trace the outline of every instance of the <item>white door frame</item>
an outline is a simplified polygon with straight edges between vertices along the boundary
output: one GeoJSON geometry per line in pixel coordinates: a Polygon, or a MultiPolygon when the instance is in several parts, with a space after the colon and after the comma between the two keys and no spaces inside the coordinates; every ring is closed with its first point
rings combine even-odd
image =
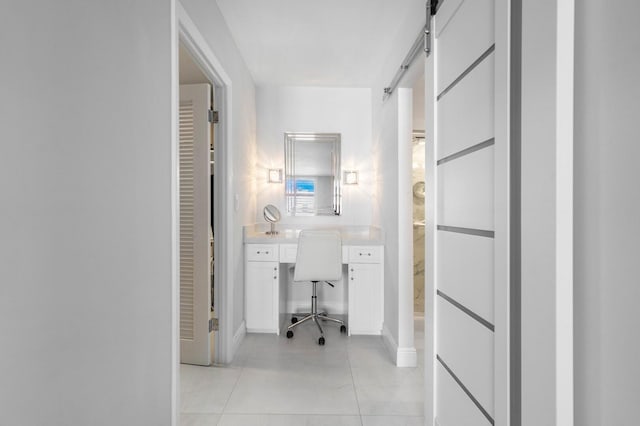
{"type": "Polygon", "coordinates": [[[229,222],[233,214],[228,168],[231,163],[231,150],[229,142],[232,138],[232,81],[179,0],[172,0],[171,75],[171,123],[172,135],[171,158],[171,183],[172,283],[172,310],[171,315],[172,337],[171,359],[172,365],[171,394],[171,425],[178,425],[179,403],[179,374],[180,352],[179,317],[179,181],[178,169],[179,135],[178,117],[179,103],[178,54],[179,42],[182,42],[203,72],[215,87],[214,108],[220,111],[221,119],[214,130],[216,147],[215,153],[214,206],[214,229],[216,230],[214,252],[216,263],[216,270],[214,278],[214,294],[221,329],[215,335],[215,360],[222,363],[229,362],[233,354],[233,295],[232,281],[228,276],[233,269],[232,257],[225,254],[233,252],[229,248],[231,239],[229,222]]]}

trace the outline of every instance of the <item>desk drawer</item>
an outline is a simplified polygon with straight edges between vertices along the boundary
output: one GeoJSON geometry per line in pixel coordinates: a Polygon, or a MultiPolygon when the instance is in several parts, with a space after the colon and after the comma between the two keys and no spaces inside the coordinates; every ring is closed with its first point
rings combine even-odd
{"type": "Polygon", "coordinates": [[[380,263],[382,258],[382,247],[378,246],[350,246],[349,249],[349,263],[380,263]]]}
{"type": "Polygon", "coordinates": [[[246,261],[278,261],[279,254],[277,245],[267,244],[246,244],[246,261]]]}
{"type": "Polygon", "coordinates": [[[297,244],[280,244],[279,259],[280,263],[295,263],[297,255],[297,244]]]}

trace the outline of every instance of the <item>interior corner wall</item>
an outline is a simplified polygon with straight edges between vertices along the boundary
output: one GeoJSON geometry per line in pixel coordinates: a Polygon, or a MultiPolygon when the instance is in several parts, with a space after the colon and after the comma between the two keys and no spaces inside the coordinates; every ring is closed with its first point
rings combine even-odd
{"type": "Polygon", "coordinates": [[[233,330],[239,334],[244,318],[244,279],[242,226],[254,222],[256,206],[255,168],[256,160],[256,91],[252,77],[233,39],[225,21],[215,1],[201,0],[180,0],[189,16],[196,25],[211,49],[232,81],[232,129],[232,139],[228,141],[228,147],[231,151],[231,163],[227,168],[230,184],[230,197],[234,205],[234,214],[227,219],[230,230],[230,245],[233,267],[228,276],[233,282],[233,330]]]}
{"type": "Polygon", "coordinates": [[[255,218],[257,223],[264,223],[262,209],[266,204],[275,204],[282,212],[281,224],[371,225],[372,199],[374,188],[372,157],[372,106],[371,89],[365,88],[291,87],[258,87],[257,92],[257,151],[256,178],[257,198],[255,218]],[[359,185],[343,186],[342,201],[342,214],[338,216],[295,217],[287,215],[284,193],[284,183],[276,184],[267,182],[268,169],[279,168],[284,169],[284,132],[302,132],[341,133],[341,170],[357,170],[359,174],[359,185]]]}
{"type": "Polygon", "coordinates": [[[638,304],[640,293],[638,273],[638,243],[640,237],[640,190],[638,128],[640,89],[638,78],[640,74],[640,38],[637,31],[637,17],[640,13],[640,3],[632,0],[613,2],[585,0],[575,2],[576,17],[575,76],[575,127],[574,248],[575,400],[575,425],[587,426],[635,424],[640,417],[640,352],[638,304]]]}
{"type": "MultiPolygon", "coordinates": [[[[383,91],[397,72],[399,66],[425,23],[423,4],[416,3],[411,6],[416,8],[415,13],[398,34],[390,35],[394,37],[393,50],[388,53],[386,62],[380,66],[380,70],[372,88],[372,121],[373,125],[372,138],[373,165],[376,178],[372,200],[373,204],[372,224],[385,230],[385,274],[384,327],[398,346],[413,347],[413,295],[404,294],[405,301],[399,299],[399,280],[403,278],[399,268],[407,268],[410,275],[412,291],[413,273],[412,256],[400,255],[398,250],[400,242],[399,231],[401,227],[397,206],[399,201],[398,195],[400,174],[399,165],[399,103],[397,90],[387,99],[383,101],[383,91]],[[407,303],[411,312],[409,316],[403,307],[407,303]]],[[[415,67],[424,66],[416,61],[425,59],[423,55],[419,54],[404,79],[399,82],[400,87],[406,87],[410,80],[413,85],[413,79],[408,77],[416,73],[415,67]]],[[[411,134],[409,130],[406,142],[410,152],[411,144],[411,134]]],[[[407,191],[411,191],[410,176],[410,165],[409,163],[407,191]]],[[[412,250],[413,240],[410,234],[407,247],[412,250]]],[[[405,225],[412,226],[412,221],[410,217],[405,225]]],[[[408,120],[411,125],[412,115],[408,115],[408,120]]]]}
{"type": "Polygon", "coordinates": [[[379,225],[385,232],[384,299],[384,331],[389,333],[397,346],[399,337],[398,281],[399,277],[398,252],[399,242],[398,227],[399,219],[397,206],[398,200],[397,192],[399,179],[398,166],[398,96],[395,92],[384,104],[380,111],[380,115],[374,119],[380,124],[380,134],[377,139],[379,144],[378,148],[379,166],[377,176],[377,210],[379,214],[379,225]]]}
{"type": "Polygon", "coordinates": [[[61,0],[56,2],[10,2],[0,14],[0,135],[0,361],[0,425],[114,425],[137,424],[165,426],[171,424],[172,270],[171,166],[172,2],[167,0],[89,2],[61,0]]]}

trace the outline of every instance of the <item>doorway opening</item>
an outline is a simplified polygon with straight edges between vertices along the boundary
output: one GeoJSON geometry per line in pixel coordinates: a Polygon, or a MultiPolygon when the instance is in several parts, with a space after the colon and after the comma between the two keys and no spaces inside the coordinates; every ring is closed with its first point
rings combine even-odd
{"type": "Polygon", "coordinates": [[[413,246],[413,297],[414,317],[423,317],[425,304],[425,183],[425,83],[424,72],[420,72],[413,84],[412,91],[413,106],[412,111],[412,138],[411,142],[412,154],[412,190],[413,246]]]}
{"type": "MultiPolygon", "coordinates": [[[[194,74],[203,74],[215,94],[211,108],[219,113],[219,119],[212,132],[215,148],[212,159],[210,147],[211,141],[207,140],[204,145],[205,151],[206,176],[209,193],[205,195],[204,205],[208,213],[204,227],[204,237],[207,247],[205,258],[205,282],[209,290],[206,297],[212,301],[219,324],[217,332],[213,334],[213,349],[212,353],[215,363],[229,363],[233,354],[233,332],[232,328],[233,308],[233,280],[228,279],[229,271],[233,270],[230,245],[230,230],[228,225],[232,214],[233,203],[230,199],[228,168],[231,161],[231,149],[228,142],[231,138],[231,80],[219,61],[196,26],[180,3],[176,3],[176,36],[172,43],[174,61],[172,65],[173,121],[174,126],[172,155],[173,173],[172,179],[173,255],[173,337],[173,383],[172,387],[173,401],[177,405],[178,395],[180,352],[180,189],[180,127],[179,123],[180,103],[179,59],[181,50],[187,53],[197,70],[194,74]],[[213,280],[213,290],[211,295],[209,268],[209,239],[208,230],[210,223],[214,232],[213,260],[215,258],[215,272],[213,280]],[[210,173],[212,165],[214,177],[212,181],[210,173]]],[[[208,330],[211,305],[209,304],[207,314],[208,330]]],[[[211,326],[215,329],[215,321],[211,321],[211,326]]]]}
{"type": "MultiPolygon", "coordinates": [[[[181,4],[176,2],[175,36],[171,43],[173,61],[171,74],[173,143],[172,148],[172,233],[173,237],[172,258],[173,289],[172,320],[173,335],[172,342],[172,424],[178,424],[180,408],[178,404],[179,398],[181,344],[180,315],[180,155],[180,97],[179,64],[180,50],[187,53],[199,72],[204,75],[215,95],[211,105],[213,110],[219,111],[219,119],[212,131],[215,149],[211,158],[210,140],[205,142],[208,190],[214,194],[206,194],[205,208],[208,212],[204,228],[207,247],[205,261],[205,286],[208,286],[207,302],[213,302],[215,317],[219,322],[218,329],[209,340],[209,353],[216,364],[230,362],[233,355],[234,337],[232,326],[233,310],[233,280],[228,279],[229,271],[233,270],[230,245],[231,238],[228,224],[233,213],[228,168],[231,161],[231,149],[228,142],[231,138],[231,95],[232,87],[230,78],[198,29],[181,4]],[[212,282],[209,273],[209,240],[208,229],[210,224],[214,232],[213,258],[215,262],[215,272],[212,282]],[[214,179],[210,180],[212,166],[214,179]]],[[[211,304],[207,308],[207,332],[210,324],[215,327],[215,321],[208,321],[211,317],[211,304]]]]}
{"type": "Polygon", "coordinates": [[[178,60],[179,92],[179,137],[178,164],[180,216],[180,263],[180,363],[210,366],[215,360],[215,339],[218,320],[216,308],[214,240],[215,232],[215,133],[216,121],[214,105],[215,99],[215,86],[198,65],[183,43],[179,43],[178,60]]]}

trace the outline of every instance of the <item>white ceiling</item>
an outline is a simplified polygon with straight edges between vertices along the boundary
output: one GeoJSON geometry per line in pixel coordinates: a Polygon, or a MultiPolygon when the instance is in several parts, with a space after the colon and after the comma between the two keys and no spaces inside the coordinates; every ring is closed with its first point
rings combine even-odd
{"type": "MultiPolygon", "coordinates": [[[[405,28],[417,34],[424,24],[425,0],[216,0],[239,49],[257,85],[298,86],[371,87],[389,53],[398,34],[405,28]]],[[[405,54],[411,46],[396,46],[405,54]]]]}

